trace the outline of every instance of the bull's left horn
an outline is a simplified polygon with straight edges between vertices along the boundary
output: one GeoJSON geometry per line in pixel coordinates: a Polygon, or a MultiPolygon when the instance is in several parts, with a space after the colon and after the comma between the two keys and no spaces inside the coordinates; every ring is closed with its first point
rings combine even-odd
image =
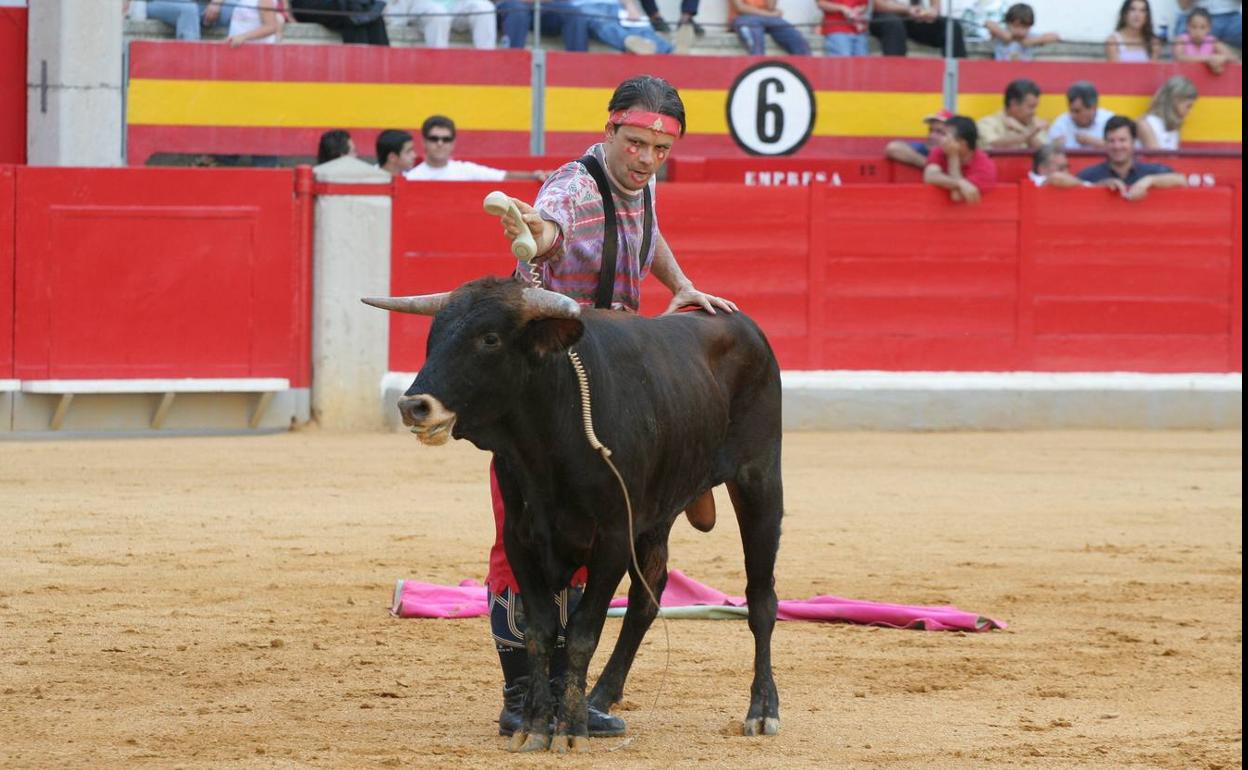
{"type": "Polygon", "coordinates": [[[400,297],[367,297],[360,299],[365,304],[382,309],[406,313],[426,315],[434,315],[446,305],[450,296],[451,292],[444,292],[435,294],[400,297]]]}
{"type": "Polygon", "coordinates": [[[580,317],[581,308],[579,304],[567,296],[546,289],[534,288],[526,288],[521,292],[524,302],[522,316],[525,321],[537,318],[557,318],[576,319],[580,317]]]}

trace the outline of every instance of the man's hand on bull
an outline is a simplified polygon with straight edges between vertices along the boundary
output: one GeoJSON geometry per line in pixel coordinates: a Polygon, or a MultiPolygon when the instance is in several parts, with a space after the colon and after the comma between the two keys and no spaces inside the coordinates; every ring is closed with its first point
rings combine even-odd
{"type": "Polygon", "coordinates": [[[533,207],[520,199],[512,198],[521,213],[523,222],[516,222],[513,216],[509,213],[500,218],[505,236],[512,242],[521,234],[521,228],[527,228],[533,237],[536,244],[536,255],[533,261],[540,264],[556,242],[559,233],[557,225],[551,221],[543,219],[533,207]]]}
{"type": "Polygon", "coordinates": [[[686,306],[696,306],[711,314],[716,314],[716,307],[729,313],[740,310],[732,301],[699,291],[691,284],[682,288],[675,293],[664,314],[671,314],[686,306]]]}

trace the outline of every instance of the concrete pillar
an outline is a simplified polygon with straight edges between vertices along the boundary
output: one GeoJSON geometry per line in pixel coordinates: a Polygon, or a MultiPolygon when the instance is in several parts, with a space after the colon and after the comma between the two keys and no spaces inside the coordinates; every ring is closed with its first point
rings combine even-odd
{"type": "Polygon", "coordinates": [[[381,399],[381,381],[388,369],[389,313],[361,304],[360,297],[390,294],[390,277],[391,175],[354,158],[343,157],[314,168],[316,182],[346,184],[376,184],[378,195],[320,195],[315,205],[312,331],[312,416],[323,428],[337,430],[380,430],[386,428],[381,399]]]}
{"type": "Polygon", "coordinates": [[[36,0],[29,5],[27,72],[27,156],[29,165],[60,166],[117,166],[122,164],[123,19],[121,2],[86,0],[36,0]]]}

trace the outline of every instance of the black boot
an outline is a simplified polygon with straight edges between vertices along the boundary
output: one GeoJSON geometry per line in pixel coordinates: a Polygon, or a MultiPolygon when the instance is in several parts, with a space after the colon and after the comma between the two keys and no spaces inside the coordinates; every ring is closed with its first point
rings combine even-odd
{"type": "Polygon", "coordinates": [[[499,735],[509,736],[521,728],[523,721],[523,710],[529,682],[527,671],[527,655],[523,649],[507,648],[499,646],[498,651],[504,677],[503,696],[503,707],[499,716],[499,735]]]}

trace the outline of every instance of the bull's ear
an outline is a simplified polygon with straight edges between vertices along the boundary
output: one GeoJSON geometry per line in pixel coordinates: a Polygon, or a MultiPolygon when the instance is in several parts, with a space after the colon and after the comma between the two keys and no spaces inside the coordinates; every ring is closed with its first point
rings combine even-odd
{"type": "Polygon", "coordinates": [[[540,356],[562,352],[576,343],[582,337],[584,326],[578,318],[541,318],[529,322],[524,331],[521,339],[524,346],[533,353],[540,356]]]}

